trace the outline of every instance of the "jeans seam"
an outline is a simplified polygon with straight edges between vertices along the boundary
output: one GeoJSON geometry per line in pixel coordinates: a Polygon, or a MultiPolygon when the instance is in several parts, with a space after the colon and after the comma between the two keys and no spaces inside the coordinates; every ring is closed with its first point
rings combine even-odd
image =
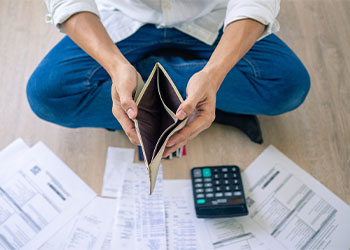
{"type": "Polygon", "coordinates": [[[249,56],[245,56],[241,59],[243,60],[250,66],[253,71],[254,76],[258,78],[259,76],[260,78],[260,72],[258,68],[253,62],[253,60],[251,60],[249,56]]]}
{"type": "Polygon", "coordinates": [[[91,79],[98,70],[102,68],[103,67],[99,64],[97,64],[97,66],[91,69],[87,75],[88,75],[86,81],[84,81],[85,88],[88,90],[90,90],[93,84],[91,83],[91,79]]]}

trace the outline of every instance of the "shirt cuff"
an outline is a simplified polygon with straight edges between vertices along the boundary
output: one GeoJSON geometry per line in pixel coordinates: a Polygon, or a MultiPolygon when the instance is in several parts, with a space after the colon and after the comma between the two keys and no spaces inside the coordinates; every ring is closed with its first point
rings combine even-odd
{"type": "Polygon", "coordinates": [[[54,24],[62,33],[63,31],[61,25],[63,23],[73,15],[80,12],[90,12],[98,16],[99,16],[99,12],[95,3],[93,0],[86,0],[84,1],[56,1],[53,5],[52,3],[50,7],[48,4],[48,8],[50,13],[46,15],[46,22],[54,24]]]}
{"type": "Polygon", "coordinates": [[[228,4],[224,25],[224,30],[227,25],[235,21],[249,18],[257,21],[265,25],[266,27],[262,35],[258,40],[259,40],[268,35],[275,32],[279,31],[280,27],[278,21],[276,20],[280,7],[280,0],[246,0],[242,1],[238,0],[231,0],[228,4]]]}

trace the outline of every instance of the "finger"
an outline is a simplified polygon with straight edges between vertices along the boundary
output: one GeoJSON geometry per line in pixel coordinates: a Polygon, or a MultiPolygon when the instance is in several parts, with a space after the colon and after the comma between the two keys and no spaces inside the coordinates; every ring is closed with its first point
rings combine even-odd
{"type": "Polygon", "coordinates": [[[118,94],[120,102],[120,104],[126,114],[127,114],[130,119],[132,119],[136,118],[137,114],[137,106],[132,97],[134,91],[129,88],[119,88],[118,90],[118,94]]]}
{"type": "Polygon", "coordinates": [[[199,101],[196,97],[192,96],[188,96],[184,102],[180,105],[176,113],[176,115],[179,120],[183,120],[184,119],[194,111],[199,101]]]}
{"type": "Polygon", "coordinates": [[[183,141],[189,138],[194,138],[193,134],[194,135],[197,135],[204,130],[210,126],[210,120],[207,119],[206,116],[197,116],[193,121],[184,127],[184,128],[174,135],[168,140],[167,147],[171,147],[174,145],[178,144],[183,141]]]}
{"type": "Polygon", "coordinates": [[[172,147],[166,148],[163,154],[163,156],[164,158],[169,157],[167,156],[174,152],[178,149],[184,146],[185,144],[186,146],[187,141],[184,141],[179,144],[175,145],[172,147]]]}
{"type": "Polygon", "coordinates": [[[113,107],[112,112],[113,114],[117,119],[121,125],[126,134],[129,138],[132,143],[138,145],[140,145],[140,142],[137,134],[136,131],[134,123],[129,119],[122,108],[115,104],[113,107]]]}

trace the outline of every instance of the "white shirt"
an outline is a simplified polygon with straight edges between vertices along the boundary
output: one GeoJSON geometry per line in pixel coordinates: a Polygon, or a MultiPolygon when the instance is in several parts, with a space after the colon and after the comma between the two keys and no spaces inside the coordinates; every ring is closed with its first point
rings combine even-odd
{"type": "Polygon", "coordinates": [[[280,0],[45,0],[49,13],[46,17],[46,20],[54,24],[60,29],[60,25],[72,15],[79,12],[91,12],[99,16],[109,35],[115,43],[128,37],[138,30],[142,26],[148,23],[155,24],[158,28],[172,27],[177,29],[210,45],[216,40],[220,28],[224,25],[224,29],[230,23],[241,19],[250,18],[267,26],[262,37],[279,30],[279,25],[276,19],[280,6],[280,0]]]}

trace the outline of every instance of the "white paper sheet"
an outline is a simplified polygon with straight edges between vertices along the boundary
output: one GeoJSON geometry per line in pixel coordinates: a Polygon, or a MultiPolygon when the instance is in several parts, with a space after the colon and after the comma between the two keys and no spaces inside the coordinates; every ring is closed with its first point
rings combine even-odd
{"type": "Polygon", "coordinates": [[[264,229],[271,236],[287,249],[350,249],[350,209],[347,205],[311,176],[300,168],[275,148],[273,146],[269,146],[246,170],[243,177],[246,188],[247,203],[249,204],[250,217],[264,229]]]}
{"type": "Polygon", "coordinates": [[[191,184],[191,180],[163,180],[164,192],[164,199],[166,215],[167,241],[167,249],[176,250],[212,249],[208,240],[208,236],[205,227],[204,220],[197,219],[195,213],[194,208],[191,204],[191,184]]]}
{"type": "Polygon", "coordinates": [[[80,210],[97,195],[75,174],[47,148],[44,144],[40,142],[31,149],[28,154],[25,154],[16,161],[7,161],[1,162],[1,167],[7,169],[0,175],[0,246],[4,249],[37,249],[53,235],[59,228],[63,226],[80,210]]]}
{"type": "Polygon", "coordinates": [[[158,179],[159,185],[155,188],[154,192],[150,197],[149,192],[149,179],[147,171],[144,164],[129,164],[125,177],[120,199],[117,198],[118,206],[114,220],[115,220],[113,230],[112,246],[111,249],[166,249],[165,215],[163,199],[162,180],[162,174],[158,175],[158,179]]]}
{"type": "Polygon", "coordinates": [[[83,249],[88,250],[97,250],[101,249],[109,228],[111,219],[115,211],[115,201],[112,199],[97,197],[92,201],[76,216],[40,248],[40,250],[60,250],[64,249],[75,250],[79,250],[83,249]]]}
{"type": "Polygon", "coordinates": [[[104,175],[102,191],[101,195],[108,197],[116,197],[118,190],[120,190],[128,164],[133,162],[135,149],[108,147],[107,157],[105,171],[104,175]]]}
{"type": "Polygon", "coordinates": [[[164,180],[164,190],[166,209],[166,215],[168,242],[168,249],[201,249],[206,250],[212,249],[229,250],[233,249],[238,250],[254,250],[279,249],[283,248],[271,237],[266,233],[255,223],[248,217],[213,219],[198,219],[195,214],[192,191],[191,180],[164,180]]]}
{"type": "Polygon", "coordinates": [[[26,153],[25,152],[29,151],[30,149],[30,147],[24,142],[22,138],[18,138],[1,151],[0,152],[0,176],[2,171],[6,171],[6,165],[1,163],[12,160],[16,160],[26,153]]]}

